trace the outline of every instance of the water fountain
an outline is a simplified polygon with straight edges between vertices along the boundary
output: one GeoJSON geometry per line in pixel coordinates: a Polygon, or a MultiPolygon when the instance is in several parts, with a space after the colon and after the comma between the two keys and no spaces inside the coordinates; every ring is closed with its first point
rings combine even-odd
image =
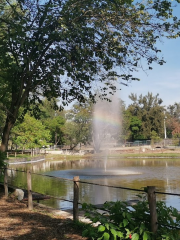
{"type": "Polygon", "coordinates": [[[108,177],[123,175],[141,174],[138,172],[126,170],[119,170],[108,167],[108,156],[111,152],[111,151],[117,144],[120,137],[121,126],[120,115],[121,117],[120,110],[120,100],[115,95],[111,97],[111,101],[109,102],[105,100],[98,100],[94,106],[93,113],[93,125],[92,136],[93,142],[94,152],[97,153],[98,159],[93,169],[74,170],[72,170],[72,174],[87,176],[92,176],[96,177],[101,176],[108,177]],[[98,163],[101,158],[101,164],[98,163]]]}
{"type": "Polygon", "coordinates": [[[101,151],[106,155],[107,155],[111,147],[114,147],[119,139],[120,135],[120,130],[121,126],[120,121],[120,101],[117,97],[113,96],[110,102],[103,100],[98,100],[96,104],[94,105],[93,118],[93,131],[92,135],[93,139],[93,143],[94,151],[97,153],[101,151]]]}
{"type": "Polygon", "coordinates": [[[121,125],[121,121],[120,117],[121,115],[120,110],[120,99],[118,99],[116,95],[111,97],[110,101],[102,100],[98,99],[96,104],[94,105],[93,114],[92,140],[94,149],[96,160],[93,164],[92,168],[80,169],[71,169],[69,172],[70,175],[75,176],[80,176],[80,179],[85,178],[94,178],[105,177],[103,178],[112,177],[117,177],[121,175],[125,175],[142,174],[139,172],[122,169],[113,168],[108,165],[108,156],[116,145],[117,145],[120,138],[121,125]]]}

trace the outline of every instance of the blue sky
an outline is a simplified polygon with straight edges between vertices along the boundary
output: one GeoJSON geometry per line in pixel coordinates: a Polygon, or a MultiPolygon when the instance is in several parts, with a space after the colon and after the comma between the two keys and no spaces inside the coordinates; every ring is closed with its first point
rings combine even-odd
{"type": "MultiPolygon", "coordinates": [[[[136,94],[139,96],[140,94],[145,95],[149,92],[152,92],[155,96],[158,92],[160,97],[163,101],[163,105],[168,105],[173,104],[176,102],[180,102],[180,37],[177,39],[168,40],[163,38],[163,43],[159,43],[158,45],[162,51],[159,56],[163,56],[166,63],[163,65],[153,64],[153,70],[145,72],[141,70],[134,75],[142,80],[140,81],[132,81],[128,87],[122,85],[121,87],[120,98],[125,101],[127,107],[132,101],[127,97],[132,93],[136,94]]],[[[177,16],[180,17],[180,5],[179,3],[175,10],[177,16]]]]}

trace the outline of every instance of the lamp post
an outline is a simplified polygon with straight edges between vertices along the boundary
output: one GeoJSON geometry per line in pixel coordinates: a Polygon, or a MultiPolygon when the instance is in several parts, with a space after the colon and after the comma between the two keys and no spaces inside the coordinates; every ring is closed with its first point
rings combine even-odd
{"type": "Polygon", "coordinates": [[[165,121],[167,117],[165,115],[164,120],[164,139],[168,138],[167,137],[166,130],[166,125],[165,121]]]}

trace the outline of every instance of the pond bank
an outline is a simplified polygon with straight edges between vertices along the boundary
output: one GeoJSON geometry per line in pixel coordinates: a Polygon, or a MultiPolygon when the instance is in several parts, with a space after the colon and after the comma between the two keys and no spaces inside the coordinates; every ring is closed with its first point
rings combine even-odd
{"type": "Polygon", "coordinates": [[[33,163],[35,163],[40,162],[45,160],[45,156],[43,155],[35,157],[21,158],[13,158],[6,160],[5,159],[5,163],[8,163],[9,165],[16,164],[33,163]]]}
{"type": "Polygon", "coordinates": [[[151,159],[156,158],[163,159],[170,158],[179,159],[180,157],[180,151],[175,151],[177,152],[167,152],[159,153],[161,152],[145,153],[137,153],[133,152],[129,153],[130,152],[118,153],[114,153],[106,155],[102,153],[98,154],[87,154],[83,156],[64,155],[54,154],[46,154],[46,159],[59,160],[73,160],[73,161],[81,159],[92,159],[90,158],[97,159],[103,157],[108,157],[108,159],[114,158],[127,159],[133,158],[146,159],[151,159]]]}

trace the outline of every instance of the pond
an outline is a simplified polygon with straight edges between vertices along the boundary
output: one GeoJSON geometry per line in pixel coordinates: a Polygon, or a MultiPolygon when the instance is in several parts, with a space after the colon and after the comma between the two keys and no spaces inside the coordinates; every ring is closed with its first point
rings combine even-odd
{"type": "MultiPolygon", "coordinates": [[[[65,161],[59,160],[55,161],[49,160],[31,165],[30,164],[14,165],[10,165],[10,168],[26,171],[29,167],[32,172],[32,189],[33,191],[58,197],[69,201],[61,201],[54,198],[46,200],[40,202],[58,209],[72,209],[72,203],[70,202],[73,198],[73,184],[72,180],[74,176],[79,176],[83,182],[87,182],[118,187],[125,187],[135,189],[142,189],[148,186],[156,186],[156,191],[172,193],[180,193],[180,159],[122,159],[110,158],[106,161],[103,159],[91,159],[70,161],[70,160],[65,161]]],[[[80,183],[80,197],[79,202],[84,203],[101,204],[106,201],[127,200],[137,199],[140,192],[123,189],[113,188],[83,183],[80,183]]],[[[27,188],[26,181],[26,172],[8,171],[8,172],[9,178],[8,182],[20,188],[27,188]]],[[[161,200],[165,201],[167,205],[175,207],[180,211],[180,198],[176,196],[157,194],[157,200],[161,200]]]]}

